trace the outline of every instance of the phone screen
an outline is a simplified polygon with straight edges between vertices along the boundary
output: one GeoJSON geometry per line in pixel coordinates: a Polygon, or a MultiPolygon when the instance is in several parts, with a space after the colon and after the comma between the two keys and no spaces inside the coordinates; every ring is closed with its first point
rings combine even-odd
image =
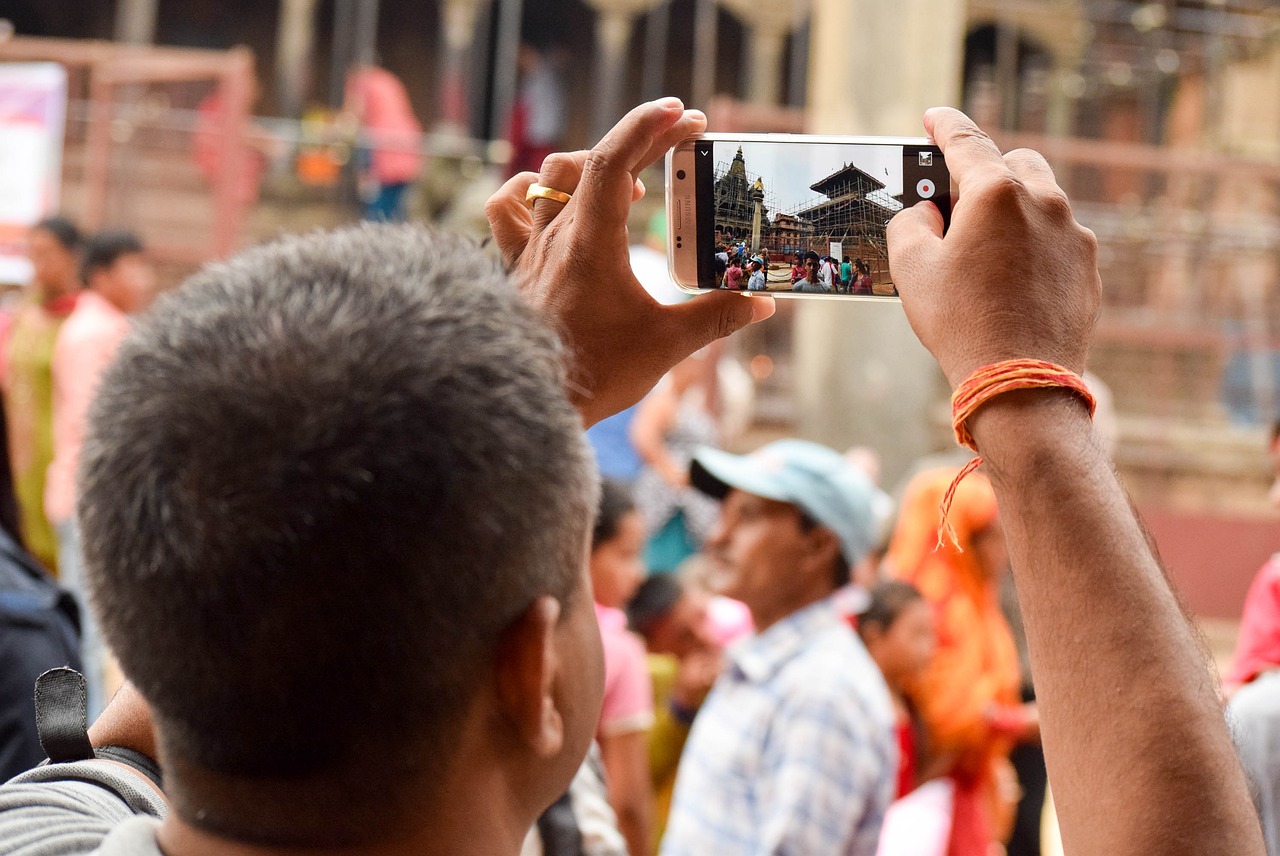
{"type": "Polygon", "coordinates": [[[931,145],[781,141],[699,140],[694,143],[697,204],[698,288],[897,298],[888,263],[885,227],[897,212],[927,198],[937,204],[946,223],[950,214],[950,179],[940,149],[931,145]]]}

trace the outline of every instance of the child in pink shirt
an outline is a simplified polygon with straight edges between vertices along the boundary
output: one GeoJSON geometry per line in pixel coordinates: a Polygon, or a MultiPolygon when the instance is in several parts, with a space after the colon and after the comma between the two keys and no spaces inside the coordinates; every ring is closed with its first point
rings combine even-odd
{"type": "Polygon", "coordinates": [[[610,800],[630,853],[641,854],[649,852],[652,805],[648,753],[648,735],[654,719],[652,682],[648,670],[645,646],[639,637],[626,629],[626,618],[620,608],[631,598],[646,573],[642,559],[645,542],[644,523],[627,488],[607,480],[603,486],[601,504],[593,534],[590,567],[597,616],[600,626],[605,662],[605,689],[601,718],[597,733],[605,765],[610,800]]]}

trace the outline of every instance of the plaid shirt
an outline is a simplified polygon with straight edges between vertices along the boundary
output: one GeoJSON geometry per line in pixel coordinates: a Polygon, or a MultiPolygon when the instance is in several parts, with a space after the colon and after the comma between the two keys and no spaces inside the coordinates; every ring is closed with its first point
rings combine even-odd
{"type": "Polygon", "coordinates": [[[733,649],[729,664],[698,715],[681,760],[669,823],[661,848],[662,856],[723,856],[779,854],[802,856],[874,856],[883,816],[892,798],[897,762],[891,703],[877,667],[828,598],[798,611],[733,649]]]}

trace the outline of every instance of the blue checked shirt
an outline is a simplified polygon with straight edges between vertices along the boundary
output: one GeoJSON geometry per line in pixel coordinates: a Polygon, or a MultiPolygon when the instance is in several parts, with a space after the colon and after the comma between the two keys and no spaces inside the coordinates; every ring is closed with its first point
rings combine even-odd
{"type": "Polygon", "coordinates": [[[829,598],[794,613],[733,649],[725,673],[719,678],[696,719],[681,760],[670,817],[661,848],[661,856],[773,856],[874,856],[884,815],[893,795],[897,763],[891,702],[878,669],[829,598]]]}

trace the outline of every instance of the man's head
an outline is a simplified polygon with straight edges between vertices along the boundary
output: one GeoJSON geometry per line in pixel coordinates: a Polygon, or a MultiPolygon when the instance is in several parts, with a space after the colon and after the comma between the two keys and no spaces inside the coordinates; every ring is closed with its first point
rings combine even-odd
{"type": "Polygon", "coordinates": [[[28,235],[27,256],[33,267],[34,282],[46,300],[75,290],[77,255],[83,240],[79,230],[72,221],[64,217],[56,216],[41,221],[33,225],[28,235]]]}
{"type": "Polygon", "coordinates": [[[466,240],[404,227],[364,227],[283,240],[207,268],[160,302],[122,345],[94,403],[82,462],[79,512],[90,585],[107,637],[126,673],[153,708],[170,796],[184,821],[228,837],[281,844],[360,843],[429,817],[452,780],[486,764],[503,765],[508,799],[531,819],[566,786],[586,749],[598,715],[602,680],[598,637],[585,578],[585,558],[598,481],[576,414],[565,398],[559,344],[534,312],[521,303],[499,265],[466,240]]]}
{"type": "Polygon", "coordinates": [[[669,654],[682,659],[698,651],[716,647],[708,613],[710,598],[706,592],[683,584],[672,574],[656,574],[644,580],[627,606],[628,621],[631,627],[644,638],[648,651],[657,654],[669,654]]]}
{"type": "Polygon", "coordinates": [[[697,452],[691,466],[692,485],[721,501],[721,520],[705,545],[714,566],[710,581],[713,590],[745,602],[761,626],[827,595],[849,581],[851,567],[863,561],[874,546],[880,526],[874,510],[877,489],[834,450],[808,441],[790,439],[773,442],[744,457],[705,447],[697,452]]]}
{"type": "Polygon", "coordinates": [[[123,312],[132,313],[142,310],[153,296],[154,274],[145,256],[143,246],[139,238],[131,232],[122,230],[106,230],[95,235],[86,242],[82,255],[80,273],[84,285],[100,294],[123,312]]]}

